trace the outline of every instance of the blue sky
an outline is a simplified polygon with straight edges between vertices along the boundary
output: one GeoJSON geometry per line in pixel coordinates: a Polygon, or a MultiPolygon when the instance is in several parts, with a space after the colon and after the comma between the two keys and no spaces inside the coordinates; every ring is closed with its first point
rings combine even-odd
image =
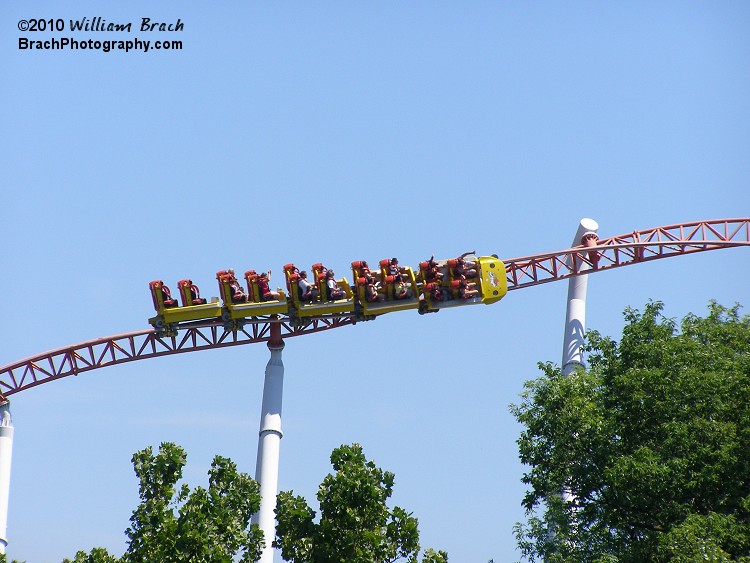
{"type": "MultiPolygon", "coordinates": [[[[163,0],[119,3],[5,0],[0,8],[3,132],[0,138],[4,311],[2,364],[80,341],[145,328],[152,312],[148,281],[192,278],[207,295],[216,295],[215,272],[226,267],[272,269],[274,285],[288,261],[306,267],[320,261],[344,274],[353,260],[395,257],[412,266],[432,253],[443,259],[470,250],[507,258],[567,248],[582,216],[597,219],[602,237],[686,221],[750,216],[750,125],[750,6],[745,2],[264,2],[180,3],[163,0]],[[102,39],[182,39],[183,50],[138,52],[19,51],[18,37],[42,40],[55,36],[102,39]],[[34,18],[94,18],[133,23],[133,33],[21,33],[17,21],[34,18]],[[183,32],[159,35],[137,32],[141,18],[185,24],[183,32]]],[[[516,424],[508,411],[526,380],[538,376],[536,361],[560,361],[567,284],[560,282],[512,293],[499,304],[431,314],[397,313],[372,322],[287,341],[280,486],[313,500],[334,446],[359,441],[370,458],[396,474],[395,501],[419,517],[423,545],[447,550],[456,563],[517,559],[511,526],[523,518],[516,424]]],[[[12,558],[52,563],[99,544],[120,555],[138,487],[129,461],[134,450],[172,440],[188,449],[187,482],[204,485],[213,454],[229,455],[245,472],[254,473],[263,372],[269,351],[261,345],[163,358],[101,370],[25,391],[11,401],[16,428],[8,534],[12,558]]],[[[680,258],[599,274],[590,278],[587,326],[617,337],[624,308],[660,298],[671,317],[704,312],[709,299],[747,304],[750,257],[743,248],[680,258]]]]}

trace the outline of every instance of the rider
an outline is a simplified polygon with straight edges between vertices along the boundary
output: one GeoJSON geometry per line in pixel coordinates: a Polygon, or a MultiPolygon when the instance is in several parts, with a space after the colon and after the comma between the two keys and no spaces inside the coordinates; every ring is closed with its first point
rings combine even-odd
{"type": "Polygon", "coordinates": [[[385,295],[379,293],[377,283],[374,277],[369,272],[364,276],[365,280],[365,298],[367,302],[381,302],[385,300],[385,295]]]}
{"type": "Polygon", "coordinates": [[[344,299],[346,295],[344,290],[338,285],[334,278],[334,270],[327,270],[325,275],[326,277],[326,285],[327,297],[329,301],[333,301],[337,300],[344,299]]]}
{"type": "Polygon", "coordinates": [[[465,257],[476,253],[472,251],[473,252],[467,252],[458,257],[456,266],[453,269],[454,278],[459,278],[463,276],[468,279],[477,277],[478,275],[475,261],[467,261],[465,257]]]}
{"type": "Polygon", "coordinates": [[[230,275],[229,283],[232,296],[232,303],[244,303],[248,301],[248,297],[245,290],[237,280],[235,276],[234,270],[230,268],[228,272],[230,275]]]}
{"type": "Polygon", "coordinates": [[[263,301],[272,301],[279,300],[280,296],[280,293],[272,291],[269,286],[271,270],[267,271],[269,272],[264,272],[259,275],[258,281],[258,285],[260,296],[263,301]]]}
{"type": "Polygon", "coordinates": [[[299,292],[299,297],[301,301],[307,301],[311,302],[317,300],[318,290],[314,286],[307,281],[307,272],[302,270],[299,274],[299,280],[298,284],[299,292]]]}
{"type": "Polygon", "coordinates": [[[434,253],[427,262],[427,268],[425,271],[425,281],[429,282],[432,281],[440,282],[443,278],[444,274],[439,271],[438,264],[434,260],[434,253]]]}
{"type": "Polygon", "coordinates": [[[398,259],[394,257],[390,262],[387,269],[388,275],[394,276],[401,277],[401,269],[398,264],[398,259]]]}
{"type": "Polygon", "coordinates": [[[468,299],[477,296],[479,293],[476,283],[471,282],[467,282],[465,277],[462,276],[459,283],[458,292],[460,298],[464,299],[468,299]]]}

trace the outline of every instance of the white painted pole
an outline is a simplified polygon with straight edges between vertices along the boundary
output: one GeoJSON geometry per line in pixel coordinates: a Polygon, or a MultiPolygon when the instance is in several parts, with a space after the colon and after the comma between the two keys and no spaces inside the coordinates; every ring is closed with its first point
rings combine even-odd
{"type": "Polygon", "coordinates": [[[0,405],[0,553],[5,554],[7,545],[7,527],[10,485],[11,462],[14,431],[11,415],[8,403],[0,405]]]}
{"type": "MultiPolygon", "coordinates": [[[[584,367],[582,348],[584,342],[585,324],[585,312],[587,285],[587,274],[569,278],[567,306],[562,359],[561,367],[564,375],[568,375],[580,367],[584,367]]],[[[581,220],[572,245],[573,247],[583,244],[585,238],[595,237],[599,226],[593,219],[585,218],[581,220]]],[[[590,269],[589,264],[580,265],[581,270],[590,269]]]]}
{"type": "Polygon", "coordinates": [[[275,537],[275,513],[278,482],[280,443],[282,437],[281,420],[284,368],[282,360],[282,352],[284,345],[280,335],[280,324],[271,323],[271,337],[267,345],[272,355],[266,367],[255,477],[260,485],[261,502],[259,511],[254,515],[252,521],[259,525],[264,534],[265,544],[259,563],[272,563],[274,551],[271,545],[275,537]]]}
{"type": "MultiPolygon", "coordinates": [[[[567,305],[561,368],[564,375],[569,375],[578,369],[584,367],[583,354],[582,348],[584,343],[585,327],[585,312],[588,275],[580,275],[569,278],[567,305]]],[[[600,226],[592,219],[585,218],[581,220],[572,244],[572,247],[590,243],[597,238],[596,232],[600,226]]],[[[575,498],[569,490],[562,490],[561,495],[563,500],[567,503],[571,504],[575,502],[575,498]]],[[[588,270],[591,266],[580,261],[577,266],[581,270],[588,270]]],[[[550,530],[553,536],[555,529],[550,530]]]]}

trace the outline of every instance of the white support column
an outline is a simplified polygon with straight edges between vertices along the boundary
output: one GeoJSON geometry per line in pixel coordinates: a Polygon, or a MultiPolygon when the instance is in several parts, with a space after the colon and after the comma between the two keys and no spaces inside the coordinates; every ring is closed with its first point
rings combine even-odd
{"type": "MultiPolygon", "coordinates": [[[[579,275],[569,279],[566,317],[563,347],[563,353],[561,366],[564,375],[568,375],[580,367],[584,367],[582,348],[584,342],[585,324],[585,310],[588,275],[579,275]]],[[[585,218],[581,220],[572,245],[573,247],[584,244],[586,240],[597,240],[596,232],[600,226],[592,219],[585,218]]],[[[587,264],[582,264],[581,269],[590,269],[587,264]]]]}
{"type": "Polygon", "coordinates": [[[7,527],[10,485],[11,462],[14,431],[9,407],[9,403],[0,405],[0,553],[5,554],[7,545],[7,527]]]}
{"type": "MultiPolygon", "coordinates": [[[[569,278],[569,283],[561,368],[564,375],[569,375],[578,369],[584,367],[583,354],[582,348],[584,343],[585,329],[585,314],[587,283],[588,275],[580,275],[569,278]]],[[[596,232],[599,226],[595,220],[585,218],[581,220],[571,247],[582,245],[590,246],[598,238],[596,232]]],[[[569,490],[562,490],[561,497],[568,503],[572,503],[576,500],[569,490]]],[[[588,264],[579,262],[576,266],[581,270],[591,269],[588,264]]],[[[550,531],[554,536],[554,530],[550,531]]]]}
{"type": "Polygon", "coordinates": [[[266,367],[255,478],[259,483],[261,496],[260,509],[253,517],[252,521],[260,526],[265,538],[265,547],[258,563],[272,563],[274,550],[271,545],[275,537],[275,517],[276,499],[278,492],[278,481],[280,442],[282,437],[281,420],[284,368],[282,360],[282,352],[284,345],[280,335],[280,325],[274,322],[271,326],[271,337],[267,345],[272,355],[266,367]]]}

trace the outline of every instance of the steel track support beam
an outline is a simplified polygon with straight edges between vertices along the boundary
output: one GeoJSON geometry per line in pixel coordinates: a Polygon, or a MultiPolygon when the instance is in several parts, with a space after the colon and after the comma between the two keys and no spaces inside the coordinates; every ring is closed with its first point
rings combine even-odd
{"type": "Polygon", "coordinates": [[[259,563],[272,563],[274,552],[272,545],[275,535],[275,513],[278,484],[280,445],[282,436],[281,421],[284,369],[282,358],[284,343],[281,337],[281,323],[271,323],[271,337],[267,344],[272,357],[266,365],[255,478],[260,485],[261,498],[259,511],[253,516],[252,522],[259,525],[264,535],[265,545],[259,563]]]}

